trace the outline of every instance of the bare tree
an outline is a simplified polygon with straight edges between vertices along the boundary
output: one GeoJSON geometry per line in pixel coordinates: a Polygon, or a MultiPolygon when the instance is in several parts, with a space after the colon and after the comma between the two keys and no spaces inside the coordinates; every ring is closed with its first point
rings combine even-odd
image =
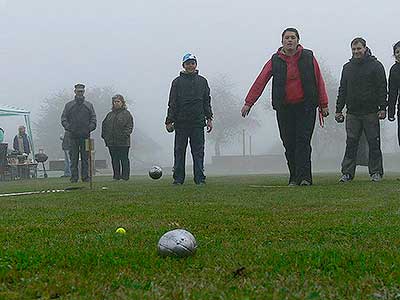
{"type": "Polygon", "coordinates": [[[255,118],[254,114],[250,117],[243,119],[239,113],[244,101],[234,94],[234,85],[226,75],[222,75],[217,78],[214,78],[210,83],[211,87],[213,112],[215,117],[214,124],[214,128],[208,139],[214,144],[215,155],[220,157],[222,147],[230,144],[234,142],[234,138],[241,133],[242,129],[252,130],[259,126],[259,122],[255,118]]]}
{"type": "Polygon", "coordinates": [[[346,137],[344,124],[337,124],[334,118],[336,107],[336,101],[339,82],[332,74],[325,64],[321,63],[320,66],[323,76],[329,100],[329,108],[330,116],[324,119],[324,124],[322,128],[319,123],[318,112],[317,115],[317,122],[312,142],[314,155],[316,160],[325,159],[323,158],[341,157],[344,150],[346,137]]]}

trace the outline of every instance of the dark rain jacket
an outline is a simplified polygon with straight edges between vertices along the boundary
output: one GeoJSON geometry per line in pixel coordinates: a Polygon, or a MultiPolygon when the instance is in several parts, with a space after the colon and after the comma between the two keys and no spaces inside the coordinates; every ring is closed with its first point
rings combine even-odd
{"type": "Polygon", "coordinates": [[[396,103],[397,105],[397,114],[400,115],[400,103],[399,99],[400,89],[400,63],[396,62],[391,68],[390,70],[389,77],[389,88],[388,109],[388,116],[389,118],[393,118],[396,112],[396,103]]]}
{"type": "Polygon", "coordinates": [[[113,110],[107,114],[105,118],[102,123],[102,129],[101,136],[105,141],[107,147],[114,146],[123,146],[130,147],[130,136],[133,130],[134,126],[133,118],[130,112],[126,108],[122,108],[117,110],[113,110]]]}
{"type": "Polygon", "coordinates": [[[67,103],[64,108],[61,118],[61,122],[64,129],[70,133],[70,138],[89,138],[91,132],[95,130],[97,125],[96,116],[93,105],[89,102],[84,99],[84,97],[80,99],[76,97],[75,99],[67,103]]]}
{"type": "Polygon", "coordinates": [[[207,80],[196,71],[194,74],[189,74],[181,72],[179,76],[173,80],[170,91],[169,98],[167,115],[165,124],[174,123],[174,128],[180,128],[203,127],[206,125],[206,119],[212,119],[213,115],[212,113],[210,91],[207,80]]]}
{"type": "Polygon", "coordinates": [[[380,110],[386,110],[387,102],[387,82],[384,67],[375,57],[371,55],[368,48],[365,56],[360,59],[353,58],[347,63],[343,67],[338,94],[336,106],[336,113],[342,112],[345,105],[348,113],[362,115],[377,112],[380,110]]]}

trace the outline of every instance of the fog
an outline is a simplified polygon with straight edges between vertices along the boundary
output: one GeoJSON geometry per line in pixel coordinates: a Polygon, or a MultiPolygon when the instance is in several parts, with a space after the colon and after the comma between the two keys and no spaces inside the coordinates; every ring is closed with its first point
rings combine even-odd
{"type": "MultiPolygon", "coordinates": [[[[356,36],[363,36],[372,50],[388,71],[393,62],[392,46],[400,37],[398,33],[398,16],[399,2],[394,0],[386,1],[297,1],[275,2],[262,0],[250,1],[222,1],[218,0],[186,1],[169,0],[159,1],[110,1],[78,0],[60,1],[40,0],[36,1],[0,0],[0,103],[31,109],[33,122],[38,117],[43,99],[63,89],[73,89],[74,83],[83,82],[89,87],[112,86],[131,101],[130,109],[136,118],[136,126],[142,128],[163,146],[167,161],[172,161],[173,135],[166,134],[163,123],[165,118],[170,84],[181,68],[181,58],[187,51],[197,55],[199,72],[209,78],[226,73],[235,85],[235,93],[243,99],[249,88],[264,64],[280,45],[280,36],[283,29],[290,26],[298,28],[302,45],[313,50],[318,60],[330,70],[335,78],[339,78],[342,66],[351,56],[349,42],[356,36]]],[[[255,108],[263,122],[253,147],[253,154],[265,154],[273,144],[280,141],[274,116],[261,109],[260,101],[269,101],[270,93],[266,91],[255,108]]],[[[8,140],[13,136],[19,119],[0,119],[0,126],[6,129],[8,140]]],[[[226,154],[241,154],[239,139],[237,145],[226,149],[226,154]]],[[[393,132],[395,125],[391,124],[388,130],[393,132]]],[[[99,125],[104,116],[98,116],[99,125]]]]}

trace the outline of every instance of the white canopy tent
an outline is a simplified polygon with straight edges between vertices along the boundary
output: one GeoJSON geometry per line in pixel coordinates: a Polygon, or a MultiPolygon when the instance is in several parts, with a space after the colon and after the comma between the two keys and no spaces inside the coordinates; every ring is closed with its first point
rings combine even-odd
{"type": "Polygon", "coordinates": [[[0,118],[4,117],[13,116],[23,116],[25,121],[25,125],[27,130],[27,133],[33,157],[34,157],[35,153],[34,149],[33,138],[31,127],[30,115],[30,111],[23,109],[7,105],[0,104],[0,118]]]}

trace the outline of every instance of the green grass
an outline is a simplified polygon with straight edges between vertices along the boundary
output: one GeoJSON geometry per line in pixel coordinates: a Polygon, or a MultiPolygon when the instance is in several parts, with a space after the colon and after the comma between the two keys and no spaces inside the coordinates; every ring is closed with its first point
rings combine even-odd
{"type": "MultiPolygon", "coordinates": [[[[315,186],[287,188],[285,176],[252,176],[210,177],[206,186],[195,186],[189,177],[185,186],[171,186],[171,177],[153,181],[144,177],[134,177],[128,182],[113,182],[108,178],[96,178],[93,191],[87,189],[62,193],[0,198],[0,299],[400,299],[400,181],[393,175],[378,183],[369,182],[367,177],[359,177],[351,184],[337,185],[337,176],[329,175],[315,176],[315,186]],[[199,247],[195,256],[184,259],[158,257],[156,250],[157,241],[164,232],[176,228],[184,228],[195,234],[199,247]],[[113,232],[122,225],[128,233],[121,237],[113,232]]],[[[0,183],[1,193],[9,192],[62,188],[69,185],[65,179],[38,180],[31,181],[0,183]]]]}

